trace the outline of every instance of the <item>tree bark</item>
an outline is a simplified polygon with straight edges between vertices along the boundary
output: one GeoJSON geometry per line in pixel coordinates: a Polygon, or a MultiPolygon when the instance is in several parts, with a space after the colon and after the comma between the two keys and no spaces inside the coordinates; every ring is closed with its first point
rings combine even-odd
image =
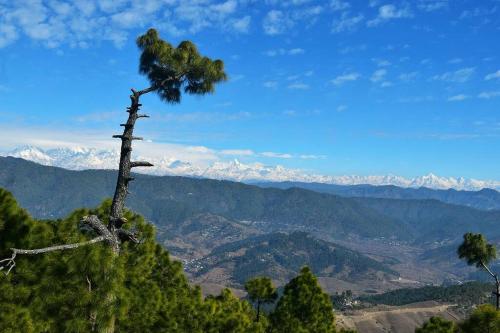
{"type": "MultiPolygon", "coordinates": [[[[110,214],[109,222],[107,229],[116,241],[112,243],[113,256],[118,257],[120,249],[120,240],[129,240],[138,242],[134,234],[129,231],[121,229],[122,225],[127,222],[123,216],[123,212],[126,198],[128,193],[128,184],[135,179],[131,175],[131,169],[134,167],[147,167],[154,166],[150,163],[145,161],[131,161],[132,145],[132,140],[142,140],[142,138],[134,137],[133,134],[136,121],[140,118],[149,117],[146,115],[138,114],[141,105],[139,102],[141,96],[154,90],[154,86],[140,91],[131,89],[132,93],[130,96],[131,103],[127,110],[129,114],[127,122],[121,125],[124,129],[122,135],[114,135],[113,137],[121,139],[120,160],[117,181],[110,214]]],[[[110,318],[99,331],[105,333],[113,333],[115,330],[115,317],[114,314],[110,318]]],[[[106,296],[106,302],[110,307],[114,307],[116,300],[116,295],[112,290],[106,296]]],[[[107,267],[107,279],[113,279],[111,275],[114,267],[107,267]]],[[[112,265],[115,265],[116,260],[112,259],[112,265]]]]}
{"type": "MultiPolygon", "coordinates": [[[[137,118],[147,117],[147,115],[139,115],[138,112],[141,105],[139,102],[141,95],[148,93],[155,90],[154,86],[140,91],[131,90],[132,94],[130,96],[131,103],[127,110],[129,114],[127,122],[121,125],[124,127],[123,134],[119,135],[114,135],[113,137],[121,139],[120,159],[117,182],[111,208],[110,221],[108,227],[109,231],[117,236],[118,236],[117,230],[120,228],[123,223],[123,211],[126,197],[128,193],[128,188],[129,182],[133,180],[131,176],[131,168],[140,166],[145,167],[153,166],[151,163],[142,161],[136,162],[131,162],[132,142],[135,139],[142,139],[133,136],[134,129],[137,118]]],[[[115,250],[118,252],[119,248],[115,250]]]]}
{"type": "Polygon", "coordinates": [[[498,278],[497,277],[496,284],[497,290],[495,294],[495,295],[497,298],[497,311],[500,310],[500,282],[498,282],[498,278]]]}
{"type": "Polygon", "coordinates": [[[494,294],[496,298],[496,310],[499,311],[500,309],[500,281],[498,275],[499,274],[495,274],[488,268],[490,267],[486,266],[482,261],[480,263],[483,268],[495,279],[495,283],[496,291],[492,292],[493,296],[494,294]]]}
{"type": "Polygon", "coordinates": [[[260,312],[261,302],[259,299],[257,302],[257,317],[256,319],[258,319],[255,321],[259,322],[260,318],[260,312]]]}

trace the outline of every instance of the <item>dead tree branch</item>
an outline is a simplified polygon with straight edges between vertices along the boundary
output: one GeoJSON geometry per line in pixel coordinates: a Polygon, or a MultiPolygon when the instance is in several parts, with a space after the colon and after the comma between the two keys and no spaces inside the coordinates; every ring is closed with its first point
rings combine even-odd
{"type": "Polygon", "coordinates": [[[0,260],[0,271],[7,268],[6,274],[7,276],[15,266],[15,259],[18,254],[23,255],[35,255],[43,253],[51,252],[55,251],[73,249],[92,244],[100,242],[106,240],[106,236],[99,236],[88,241],[77,243],[61,245],[54,246],[36,249],[23,249],[11,248],[12,256],[8,258],[0,260]]]}

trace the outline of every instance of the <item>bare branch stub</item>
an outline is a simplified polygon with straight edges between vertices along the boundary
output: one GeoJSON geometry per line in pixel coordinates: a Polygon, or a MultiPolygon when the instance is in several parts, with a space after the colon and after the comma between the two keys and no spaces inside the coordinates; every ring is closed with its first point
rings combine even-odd
{"type": "Polygon", "coordinates": [[[15,259],[18,254],[25,255],[35,255],[43,253],[51,252],[55,251],[73,249],[88,245],[94,244],[100,242],[105,241],[106,237],[101,235],[92,239],[88,241],[77,243],[61,245],[54,246],[36,249],[23,249],[11,248],[12,256],[8,258],[0,260],[0,270],[7,269],[6,276],[16,266],[15,259]]]}

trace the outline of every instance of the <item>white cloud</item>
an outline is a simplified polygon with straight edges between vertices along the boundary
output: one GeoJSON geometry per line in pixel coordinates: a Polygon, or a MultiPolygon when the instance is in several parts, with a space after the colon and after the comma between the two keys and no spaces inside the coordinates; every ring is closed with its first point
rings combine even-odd
{"type": "Polygon", "coordinates": [[[309,89],[309,85],[306,84],[301,82],[296,82],[288,85],[288,89],[299,90],[305,90],[309,89]]]}
{"type": "MultiPolygon", "coordinates": [[[[0,149],[11,149],[23,145],[30,145],[40,147],[45,149],[62,148],[89,147],[98,147],[101,149],[107,149],[115,151],[119,149],[119,140],[112,139],[108,131],[98,130],[100,131],[90,130],[67,131],[45,127],[33,127],[23,126],[22,128],[2,127],[1,132],[2,141],[0,149]]],[[[165,143],[158,143],[152,142],[138,141],[134,143],[134,154],[148,156],[156,158],[161,158],[167,155],[173,158],[194,162],[202,164],[207,164],[218,159],[216,151],[202,146],[195,146],[165,143]]]]}
{"type": "Polygon", "coordinates": [[[448,0],[420,0],[417,6],[419,9],[427,12],[431,12],[448,7],[448,0]]]}
{"type": "Polygon", "coordinates": [[[486,75],[484,79],[486,80],[499,79],[500,79],[500,70],[497,71],[493,73],[489,73],[491,74],[486,75]]]}
{"type": "Polygon", "coordinates": [[[288,51],[288,54],[293,55],[304,54],[305,52],[305,50],[301,48],[293,48],[288,51]]]}
{"type": "Polygon", "coordinates": [[[349,108],[345,105],[339,105],[336,109],[337,112],[343,112],[347,110],[349,108]]]}
{"type": "Polygon", "coordinates": [[[398,8],[392,4],[389,4],[379,7],[378,16],[374,19],[367,22],[367,27],[373,27],[393,19],[408,18],[413,16],[409,8],[408,7],[398,8]]]}
{"type": "Polygon", "coordinates": [[[241,74],[234,74],[229,77],[230,82],[236,82],[241,80],[245,78],[245,75],[241,74]]]}
{"type": "Polygon", "coordinates": [[[238,1],[230,0],[215,3],[209,0],[163,0],[134,1],[130,0],[107,0],[89,1],[77,0],[64,2],[55,0],[43,0],[20,1],[0,1],[0,48],[8,45],[23,35],[49,48],[53,48],[65,45],[72,47],[85,48],[97,42],[111,41],[117,47],[124,45],[127,40],[132,29],[145,29],[151,26],[157,27],[160,31],[176,36],[188,33],[196,33],[204,29],[217,29],[239,33],[244,33],[248,32],[251,20],[249,15],[244,16],[238,15],[238,1]]]}
{"type": "Polygon", "coordinates": [[[330,81],[335,85],[341,85],[347,82],[354,81],[358,80],[361,76],[359,73],[353,72],[351,73],[349,73],[337,76],[337,77],[330,81]]]}
{"type": "Polygon", "coordinates": [[[416,79],[418,75],[418,72],[414,71],[414,72],[403,73],[399,75],[399,78],[401,81],[408,82],[412,81],[416,79]]]}
{"type": "Polygon", "coordinates": [[[444,73],[440,75],[436,75],[431,79],[435,80],[439,80],[448,82],[459,83],[464,83],[468,81],[473,75],[475,72],[475,68],[471,67],[467,68],[463,68],[456,71],[448,72],[444,73]]]}
{"type": "Polygon", "coordinates": [[[308,19],[318,15],[322,13],[323,11],[323,7],[319,6],[311,6],[313,7],[303,8],[299,11],[294,12],[292,16],[297,19],[308,19]]]}
{"type": "Polygon", "coordinates": [[[236,32],[247,33],[249,30],[250,25],[251,21],[251,17],[247,15],[239,19],[235,19],[231,20],[230,25],[236,32]]]}
{"type": "Polygon", "coordinates": [[[242,150],[234,149],[225,149],[227,150],[222,150],[218,152],[223,155],[238,156],[254,156],[255,154],[255,152],[251,150],[247,149],[240,149],[242,150]]]}
{"type": "Polygon", "coordinates": [[[266,55],[270,57],[280,56],[287,55],[297,55],[304,54],[305,52],[305,50],[301,48],[296,48],[288,49],[281,48],[277,49],[272,49],[265,52],[264,51],[264,55],[266,55]]]}
{"type": "Polygon", "coordinates": [[[376,63],[378,67],[387,67],[391,65],[391,62],[385,59],[373,58],[372,57],[372,61],[376,63]]]}
{"type": "Polygon", "coordinates": [[[372,75],[370,79],[371,81],[375,83],[380,82],[384,80],[387,73],[387,70],[385,69],[377,69],[372,75]]]}
{"type": "Polygon", "coordinates": [[[489,99],[493,98],[500,97],[500,91],[488,91],[486,92],[481,92],[478,96],[478,98],[485,99],[489,99]]]}
{"type": "Polygon", "coordinates": [[[278,10],[270,10],[264,18],[262,25],[265,33],[269,35],[276,35],[281,34],[288,30],[294,24],[292,20],[282,11],[278,10]]]}
{"type": "Polygon", "coordinates": [[[75,119],[79,122],[101,122],[108,121],[112,119],[118,119],[122,114],[123,116],[123,112],[115,111],[106,111],[104,112],[100,112],[90,113],[80,116],[79,116],[75,119]]]}
{"type": "Polygon", "coordinates": [[[267,0],[268,2],[272,4],[276,4],[280,3],[285,6],[300,6],[308,3],[312,1],[313,0],[267,0]]]}
{"type": "Polygon", "coordinates": [[[14,25],[8,24],[0,24],[0,48],[1,48],[11,43],[17,39],[18,38],[18,34],[16,29],[14,25]]]}
{"type": "Polygon", "coordinates": [[[469,98],[470,97],[464,94],[459,94],[457,95],[452,96],[447,99],[449,101],[455,102],[457,101],[461,101],[465,100],[469,98]]]}
{"type": "Polygon", "coordinates": [[[317,155],[306,154],[302,155],[297,156],[301,159],[324,159],[328,156],[324,155],[317,155]]]}
{"type": "Polygon", "coordinates": [[[340,18],[333,21],[332,24],[332,32],[335,33],[340,33],[346,31],[354,31],[359,24],[364,20],[364,15],[360,14],[354,16],[350,16],[348,12],[343,12],[340,18]]]}
{"type": "Polygon", "coordinates": [[[230,14],[235,12],[237,6],[237,2],[234,0],[228,0],[228,1],[218,4],[213,5],[211,6],[212,10],[213,10],[223,15],[225,15],[230,14]]]}
{"type": "Polygon", "coordinates": [[[278,82],[276,81],[265,81],[263,84],[264,87],[269,88],[277,88],[278,84],[278,82]]]}
{"type": "Polygon", "coordinates": [[[340,0],[331,0],[330,7],[335,11],[342,11],[347,9],[350,8],[350,4],[348,2],[340,0]]]}
{"type": "Polygon", "coordinates": [[[264,152],[260,153],[260,155],[265,157],[276,158],[291,159],[293,156],[291,154],[285,153],[267,152],[264,152]]]}

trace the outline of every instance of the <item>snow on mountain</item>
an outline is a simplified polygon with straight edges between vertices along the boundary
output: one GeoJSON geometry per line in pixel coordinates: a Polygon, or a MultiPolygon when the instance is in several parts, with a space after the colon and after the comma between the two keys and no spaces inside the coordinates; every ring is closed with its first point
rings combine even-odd
{"type": "MultiPolygon", "coordinates": [[[[195,165],[189,162],[167,157],[157,158],[152,158],[141,156],[136,156],[137,159],[150,161],[156,166],[152,168],[140,168],[136,171],[156,175],[170,175],[189,176],[240,181],[264,181],[277,182],[284,181],[313,182],[343,185],[358,185],[362,184],[381,185],[393,185],[401,187],[424,187],[436,189],[479,190],[483,188],[489,188],[500,190],[500,181],[493,181],[447,177],[440,177],[431,173],[427,175],[416,177],[411,179],[394,175],[384,175],[362,176],[353,175],[333,176],[307,173],[299,169],[292,169],[281,166],[268,166],[261,163],[242,163],[237,160],[227,161],[217,161],[206,167],[195,165]]],[[[100,150],[92,148],[69,148],[43,149],[31,146],[23,146],[1,155],[23,158],[41,164],[75,170],[90,169],[116,169],[119,159],[119,152],[111,150],[100,150]]]]}

